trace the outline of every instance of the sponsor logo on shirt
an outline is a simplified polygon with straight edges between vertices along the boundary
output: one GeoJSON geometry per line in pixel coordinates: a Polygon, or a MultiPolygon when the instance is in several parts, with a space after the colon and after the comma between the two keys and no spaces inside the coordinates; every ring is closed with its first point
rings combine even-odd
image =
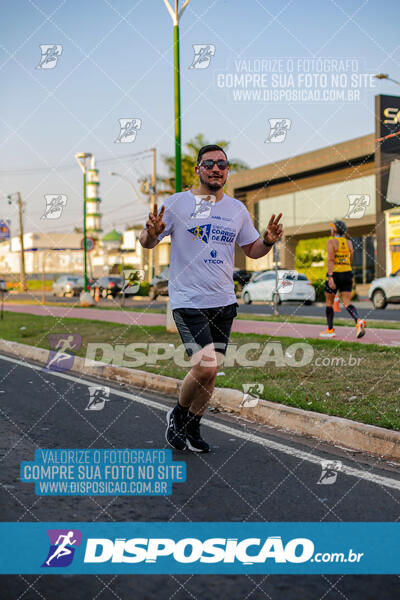
{"type": "Polygon", "coordinates": [[[218,243],[232,244],[234,241],[236,232],[233,228],[225,227],[221,228],[217,226],[213,226],[211,230],[211,240],[218,243]]]}
{"type": "Polygon", "coordinates": [[[224,262],[223,260],[219,259],[217,259],[217,254],[218,254],[216,250],[211,250],[210,255],[213,258],[209,259],[203,259],[206,264],[223,264],[224,262]]]}
{"type": "Polygon", "coordinates": [[[193,234],[193,236],[192,241],[199,238],[202,243],[208,243],[210,233],[211,225],[212,224],[205,224],[203,225],[198,225],[194,227],[187,230],[189,233],[193,234]]]}
{"type": "Polygon", "coordinates": [[[227,227],[221,227],[215,226],[211,224],[207,224],[203,225],[198,225],[194,227],[187,230],[189,233],[194,234],[192,240],[199,239],[204,243],[208,243],[211,234],[211,241],[218,243],[225,244],[233,244],[235,239],[236,232],[234,229],[227,227]]]}
{"type": "Polygon", "coordinates": [[[212,215],[211,218],[214,219],[228,221],[232,221],[232,218],[228,217],[222,217],[218,215],[212,215]]]}

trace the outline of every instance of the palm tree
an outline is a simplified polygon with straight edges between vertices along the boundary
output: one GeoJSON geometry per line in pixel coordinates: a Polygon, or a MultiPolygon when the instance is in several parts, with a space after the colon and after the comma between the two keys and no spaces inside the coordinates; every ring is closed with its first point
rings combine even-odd
{"type": "MultiPolygon", "coordinates": [[[[185,144],[186,151],[182,153],[182,189],[185,190],[199,186],[199,179],[194,170],[197,163],[197,156],[200,148],[210,143],[205,139],[203,134],[199,133],[185,144]]],[[[158,196],[175,194],[175,156],[170,156],[164,155],[162,159],[168,171],[167,177],[158,177],[158,196]]],[[[230,172],[237,172],[249,168],[244,162],[234,159],[230,159],[230,172]]],[[[222,140],[214,143],[227,150],[229,146],[229,142],[222,140]]]]}

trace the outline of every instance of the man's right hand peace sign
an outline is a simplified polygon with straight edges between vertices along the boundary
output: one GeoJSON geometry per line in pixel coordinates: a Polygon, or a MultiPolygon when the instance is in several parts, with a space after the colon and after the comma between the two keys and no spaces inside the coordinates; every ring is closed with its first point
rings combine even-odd
{"type": "Polygon", "coordinates": [[[150,238],[157,239],[159,235],[163,232],[166,226],[162,219],[165,209],[163,205],[158,215],[158,207],[155,203],[153,212],[149,213],[149,218],[146,224],[146,229],[150,238]]]}

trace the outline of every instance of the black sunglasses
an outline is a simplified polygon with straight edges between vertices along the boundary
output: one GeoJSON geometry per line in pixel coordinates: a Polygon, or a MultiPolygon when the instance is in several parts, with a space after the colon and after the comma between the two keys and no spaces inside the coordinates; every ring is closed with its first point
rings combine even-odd
{"type": "Polygon", "coordinates": [[[220,170],[224,170],[228,168],[230,163],[226,160],[222,160],[222,159],[215,161],[211,159],[207,159],[198,164],[201,167],[203,167],[208,170],[211,170],[214,166],[216,164],[220,170]]]}

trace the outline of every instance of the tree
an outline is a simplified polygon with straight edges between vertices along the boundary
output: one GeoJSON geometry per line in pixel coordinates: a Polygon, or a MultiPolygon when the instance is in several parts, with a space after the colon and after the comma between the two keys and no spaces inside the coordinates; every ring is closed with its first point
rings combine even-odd
{"type": "MultiPolygon", "coordinates": [[[[190,189],[199,185],[199,179],[194,170],[197,163],[197,156],[200,148],[210,143],[205,139],[203,134],[199,133],[185,144],[186,150],[182,154],[182,190],[190,189]]],[[[170,156],[164,155],[162,159],[168,171],[167,177],[158,177],[158,196],[175,194],[175,156],[170,156]]],[[[230,159],[230,172],[237,172],[249,168],[244,162],[236,159],[230,159]]],[[[229,146],[229,142],[222,140],[215,143],[223,148],[227,151],[229,146]]]]}

